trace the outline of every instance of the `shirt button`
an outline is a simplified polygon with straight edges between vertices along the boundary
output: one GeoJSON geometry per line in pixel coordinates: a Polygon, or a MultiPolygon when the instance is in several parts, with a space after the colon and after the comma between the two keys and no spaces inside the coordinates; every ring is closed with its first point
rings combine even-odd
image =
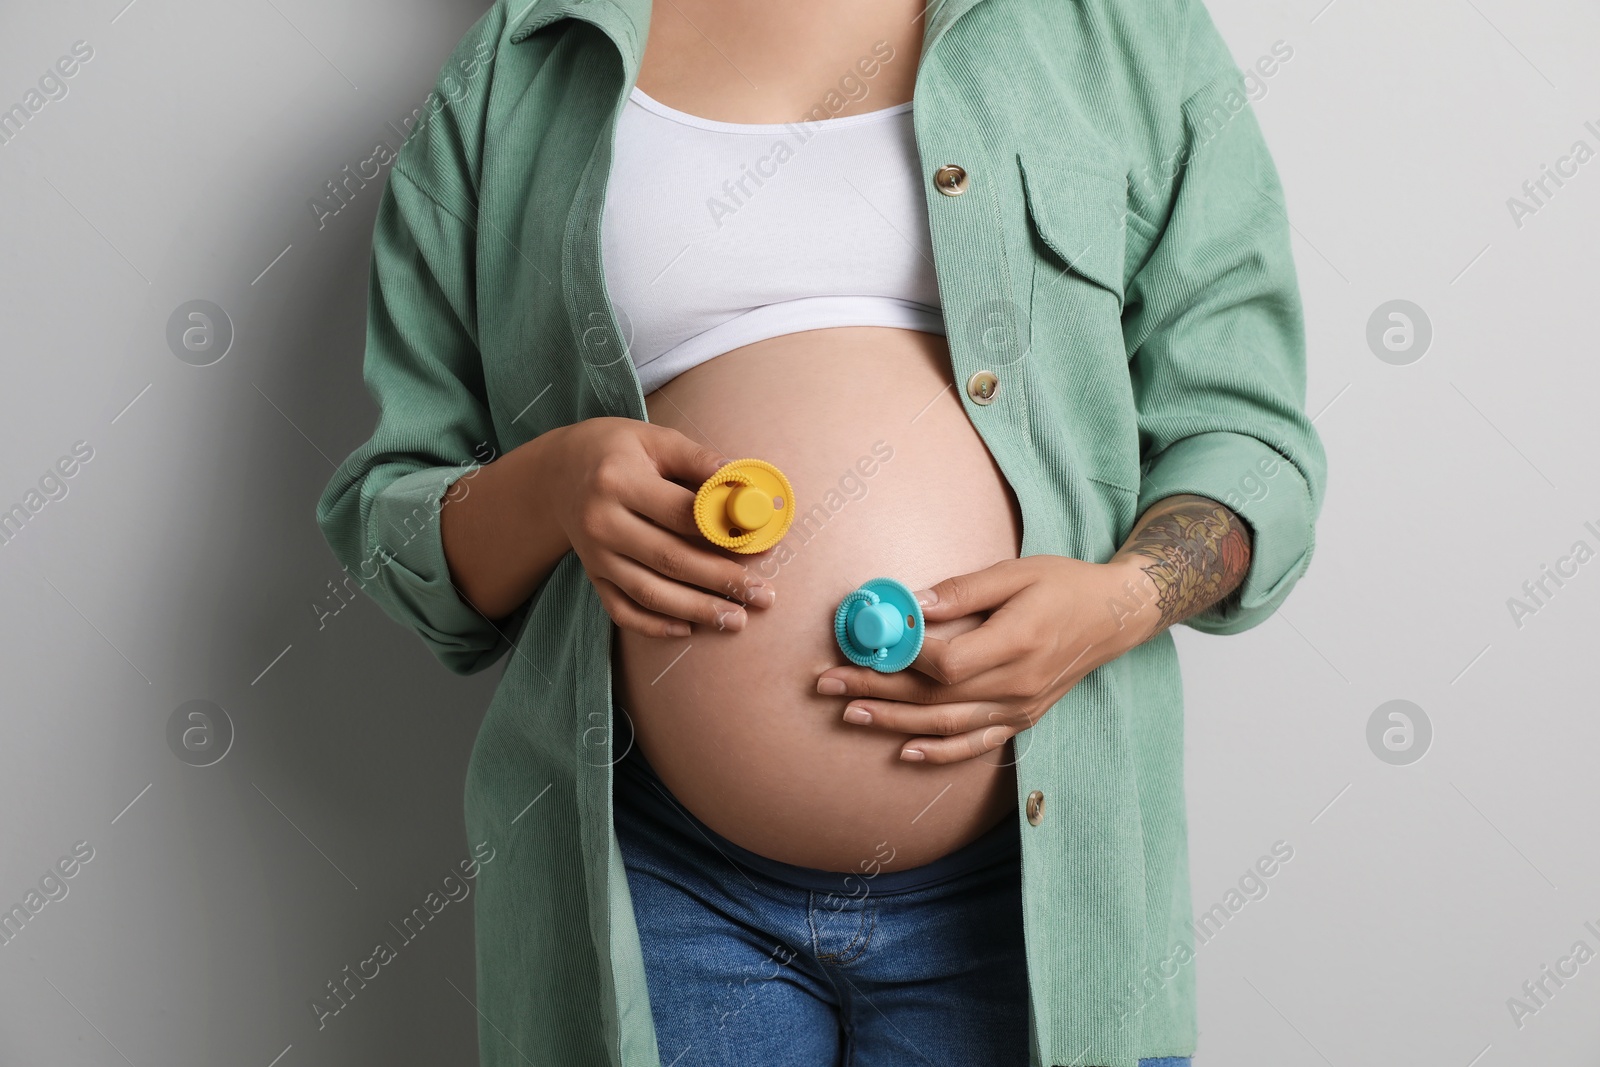
{"type": "Polygon", "coordinates": [[[938,168],[934,174],[934,183],[939,192],[947,196],[958,196],[967,190],[968,182],[968,174],[962,167],[952,164],[947,164],[938,168]]]}
{"type": "Polygon", "coordinates": [[[989,405],[994,399],[999,386],[999,380],[993,372],[986,370],[975,372],[968,380],[966,387],[969,397],[976,403],[980,405],[989,405]]]}
{"type": "Polygon", "coordinates": [[[1026,802],[1026,816],[1031,825],[1040,825],[1043,816],[1045,799],[1042,791],[1034,790],[1027,795],[1026,802]]]}

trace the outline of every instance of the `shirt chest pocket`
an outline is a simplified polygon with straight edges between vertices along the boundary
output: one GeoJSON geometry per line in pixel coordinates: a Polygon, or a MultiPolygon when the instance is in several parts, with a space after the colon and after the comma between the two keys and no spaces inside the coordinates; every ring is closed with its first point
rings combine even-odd
{"type": "Polygon", "coordinates": [[[1064,303],[1076,296],[1093,303],[1094,293],[1078,291],[1081,284],[1091,284],[1112,299],[1097,301],[1103,310],[1108,305],[1119,320],[1124,294],[1123,274],[1126,219],[1128,215],[1126,175],[1101,161],[1033,153],[1018,156],[1035,254],[1035,301],[1047,308],[1051,299],[1064,303]],[[1068,276],[1080,285],[1068,285],[1068,276]]]}
{"type": "Polygon", "coordinates": [[[1070,440],[1084,473],[1096,481],[1134,495],[1140,483],[1137,420],[1121,320],[1124,301],[1125,228],[1128,216],[1127,177],[1110,162],[1050,151],[1019,154],[1029,227],[1032,267],[1027,351],[1040,386],[1067,406],[1076,425],[1070,440]]]}

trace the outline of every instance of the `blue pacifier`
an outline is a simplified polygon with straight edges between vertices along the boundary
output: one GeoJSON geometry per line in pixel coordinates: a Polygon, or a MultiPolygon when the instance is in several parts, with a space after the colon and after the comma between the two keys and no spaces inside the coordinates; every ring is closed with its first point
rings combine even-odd
{"type": "Polygon", "coordinates": [[[842,600],[835,615],[835,636],[840,649],[851,662],[885,673],[899,672],[909,666],[917,658],[923,644],[924,617],[912,591],[898,580],[884,577],[869,580],[842,600]]]}

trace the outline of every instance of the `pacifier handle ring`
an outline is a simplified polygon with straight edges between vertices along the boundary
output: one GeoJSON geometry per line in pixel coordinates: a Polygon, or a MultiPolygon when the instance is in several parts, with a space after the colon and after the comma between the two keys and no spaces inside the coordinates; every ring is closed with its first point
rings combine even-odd
{"type": "Polygon", "coordinates": [[[869,607],[878,604],[881,600],[880,596],[872,590],[856,589],[846,595],[842,602],[843,605],[849,605],[858,602],[865,601],[869,607]]]}
{"type": "MultiPolygon", "coordinates": [[[[850,611],[851,606],[858,603],[868,607],[875,606],[882,602],[882,598],[874,590],[857,588],[842,599],[837,616],[840,636],[847,637],[853,647],[858,647],[852,638],[848,638],[848,625],[855,613],[850,611]]],[[[889,648],[876,648],[859,654],[870,663],[881,663],[889,657],[889,648]]]]}

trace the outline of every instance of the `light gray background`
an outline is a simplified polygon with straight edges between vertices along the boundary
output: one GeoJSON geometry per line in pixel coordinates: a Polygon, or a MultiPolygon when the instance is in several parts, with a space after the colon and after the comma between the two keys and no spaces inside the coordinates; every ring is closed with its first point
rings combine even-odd
{"type": "MultiPolygon", "coordinates": [[[[0,507],[15,503],[80,439],[95,455],[0,555],[5,634],[0,659],[0,908],[16,904],[79,839],[96,855],[12,942],[0,947],[0,1064],[306,1067],[469,1062],[475,1041],[470,905],[453,904],[320,1033],[307,1003],[468,855],[459,802],[469,747],[500,670],[459,679],[364,599],[319,624],[313,607],[340,572],[312,519],[334,463],[367,436],[376,415],[359,381],[375,182],[320,231],[306,203],[424,101],[445,56],[482,9],[475,3],[105,1],[6,6],[0,14],[0,108],[12,104],[80,38],[96,55],[0,154],[4,387],[0,391],[0,507]],[[164,341],[172,310],[194,298],[221,304],[237,331],[227,358],[202,369],[178,361],[164,341]],[[184,765],[167,746],[168,716],[193,698],[223,705],[238,734],[226,757],[208,769],[184,765]]],[[[1213,13],[1243,67],[1285,40],[1294,50],[1255,105],[1286,185],[1311,342],[1309,401],[1331,456],[1316,562],[1277,618],[1227,640],[1180,632],[1188,695],[1192,884],[1197,913],[1215,905],[1277,840],[1295,854],[1199,953],[1203,1064],[1238,1066],[1593,1063],[1600,1048],[1600,961],[1589,963],[1519,1028],[1506,1002],[1600,922],[1594,643],[1600,631],[1600,561],[1590,562],[1519,629],[1505,603],[1580,538],[1600,549],[1595,401],[1597,159],[1518,228],[1505,201],[1580,138],[1600,150],[1593,6],[1473,0],[1394,4],[1212,0],[1213,13]],[[1395,367],[1367,347],[1368,316],[1394,298],[1423,307],[1435,334],[1421,361],[1395,367]],[[1391,766],[1368,749],[1368,718],[1392,698],[1422,706],[1435,734],[1423,760],[1391,766]]]]}

